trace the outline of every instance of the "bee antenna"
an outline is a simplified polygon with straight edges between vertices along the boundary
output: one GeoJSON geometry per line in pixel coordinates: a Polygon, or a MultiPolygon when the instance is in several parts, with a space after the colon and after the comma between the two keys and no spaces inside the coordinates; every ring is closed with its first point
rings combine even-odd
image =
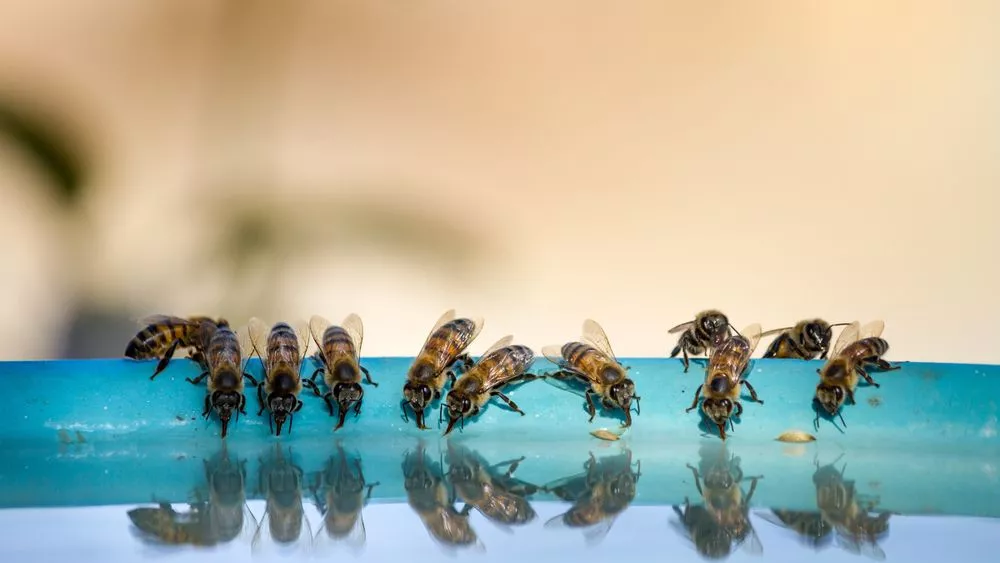
{"type": "Polygon", "coordinates": [[[843,426],[846,428],[846,422],[845,422],[841,412],[838,409],[838,416],[843,426]]]}
{"type": "Polygon", "coordinates": [[[832,328],[833,327],[843,326],[847,326],[851,324],[852,323],[835,323],[833,324],[829,324],[828,326],[832,328]]]}
{"type": "Polygon", "coordinates": [[[742,335],[740,332],[732,323],[727,321],[727,323],[732,330],[735,334],[742,337],[742,335]]]}

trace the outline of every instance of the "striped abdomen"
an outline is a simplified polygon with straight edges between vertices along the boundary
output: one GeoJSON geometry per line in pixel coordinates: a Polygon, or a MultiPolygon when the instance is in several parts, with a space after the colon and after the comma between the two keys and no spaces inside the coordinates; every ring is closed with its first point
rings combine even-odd
{"type": "Polygon", "coordinates": [[[735,383],[739,380],[745,368],[750,355],[750,347],[746,339],[740,336],[734,336],[713,351],[708,363],[708,381],[711,381],[719,376],[719,374],[724,374],[735,383]]]}
{"type": "Polygon", "coordinates": [[[187,347],[206,348],[209,340],[216,326],[228,326],[227,322],[221,319],[217,322],[207,317],[192,317],[188,319],[177,317],[162,316],[160,322],[152,323],[143,328],[128,344],[124,356],[135,359],[143,359],[157,357],[165,353],[176,340],[179,347],[187,347]]]}
{"type": "Polygon", "coordinates": [[[849,345],[841,352],[840,356],[846,358],[852,362],[856,362],[871,358],[880,357],[886,353],[889,348],[889,344],[886,340],[879,337],[869,337],[857,341],[849,345]]]}
{"type": "Polygon", "coordinates": [[[337,326],[330,326],[324,331],[322,344],[323,354],[327,361],[328,365],[332,368],[335,363],[346,358],[355,359],[357,355],[355,344],[352,337],[344,328],[337,326]]]}
{"type": "Polygon", "coordinates": [[[570,342],[562,345],[561,352],[562,356],[568,367],[584,374],[596,381],[601,381],[605,383],[613,383],[625,377],[624,371],[619,365],[591,345],[580,342],[570,342]]]}
{"type": "Polygon", "coordinates": [[[301,353],[298,338],[291,326],[283,322],[274,325],[268,337],[266,357],[268,379],[272,377],[272,372],[289,371],[295,372],[297,377],[298,370],[301,360],[301,353]]]}
{"type": "Polygon", "coordinates": [[[444,370],[452,364],[458,356],[462,354],[471,342],[476,329],[475,323],[471,320],[462,318],[453,320],[441,326],[429,337],[420,355],[426,355],[432,357],[437,371],[444,370]]]}
{"type": "Polygon", "coordinates": [[[227,326],[222,326],[215,330],[207,349],[207,359],[210,375],[210,383],[213,391],[219,389],[242,389],[242,353],[238,337],[234,331],[227,326]]]}

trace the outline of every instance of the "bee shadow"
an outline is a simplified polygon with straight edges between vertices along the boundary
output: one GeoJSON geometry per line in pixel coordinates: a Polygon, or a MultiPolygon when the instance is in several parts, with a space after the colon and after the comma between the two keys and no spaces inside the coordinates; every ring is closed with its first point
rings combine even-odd
{"type": "MultiPolygon", "coordinates": [[[[843,421],[842,413],[836,415],[832,415],[815,400],[812,400],[811,407],[816,416],[813,421],[814,430],[818,431],[820,426],[820,421],[826,421],[836,428],[841,434],[846,434],[845,430],[841,425],[837,423],[838,418],[842,423],[843,421]]],[[[840,409],[844,409],[843,405],[840,409]]]]}

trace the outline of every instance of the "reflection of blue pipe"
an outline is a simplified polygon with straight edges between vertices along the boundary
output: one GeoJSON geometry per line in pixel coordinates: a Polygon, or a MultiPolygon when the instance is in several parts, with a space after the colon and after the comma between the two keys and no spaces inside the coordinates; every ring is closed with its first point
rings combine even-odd
{"type": "MultiPolygon", "coordinates": [[[[857,405],[845,407],[846,432],[842,433],[824,420],[813,444],[782,444],[773,439],[790,427],[810,431],[815,415],[810,401],[820,361],[758,360],[750,377],[765,405],[744,402],[745,413],[726,443],[729,452],[739,456],[745,475],[761,475],[753,505],[808,509],[814,504],[814,459],[826,465],[843,453],[846,473],[864,493],[880,496],[883,508],[906,513],[933,512],[1000,516],[1000,487],[995,487],[1000,456],[995,397],[1000,396],[1000,369],[996,366],[908,363],[899,371],[874,375],[882,388],[858,388],[857,405]]],[[[0,506],[39,506],[149,502],[153,496],[182,503],[204,479],[203,461],[219,452],[218,421],[200,419],[205,389],[183,381],[198,374],[195,364],[178,358],[153,382],[148,380],[156,361],[107,360],[0,363],[0,378],[7,397],[0,434],[0,506]]],[[[589,425],[583,399],[539,380],[522,385],[509,394],[528,415],[518,416],[496,400],[451,437],[492,463],[524,457],[516,476],[540,484],[582,472],[591,451],[599,457],[629,448],[642,469],[635,504],[676,504],[697,496],[687,464],[700,465],[700,448],[722,446],[718,437],[701,434],[697,413],[684,414],[699,380],[696,365],[685,375],[678,360],[624,360],[642,398],[641,413],[619,442],[603,442],[588,435],[593,428],[616,428],[617,420],[603,412],[589,425]]],[[[400,464],[421,438],[432,458],[448,452],[438,430],[420,431],[402,421],[399,398],[409,358],[363,359],[379,387],[366,386],[362,414],[337,431],[321,399],[306,391],[291,436],[268,437],[266,415],[257,418],[254,389],[248,389],[247,415],[234,425],[227,441],[230,452],[248,460],[249,481],[254,483],[259,458],[271,451],[275,442],[286,443],[306,474],[322,469],[339,441],[363,459],[366,480],[379,483],[372,500],[405,500],[400,464]]],[[[260,365],[254,361],[249,370],[258,377],[260,365]]],[[[544,361],[537,362],[535,372],[549,369],[544,361]]],[[[428,422],[434,428],[437,414],[429,412],[428,422]]]]}

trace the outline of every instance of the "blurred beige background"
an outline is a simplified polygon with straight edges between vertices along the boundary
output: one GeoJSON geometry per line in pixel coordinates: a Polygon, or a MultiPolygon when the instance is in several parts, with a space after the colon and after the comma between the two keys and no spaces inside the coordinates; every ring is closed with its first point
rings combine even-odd
{"type": "Polygon", "coordinates": [[[585,316],[601,321],[620,355],[665,355],[676,339],[665,330],[707,307],[722,308],[739,328],[756,321],[771,329],[817,314],[831,321],[884,318],[893,359],[998,362],[1000,149],[1000,4],[993,2],[759,2],[433,1],[95,0],[86,3],[0,1],[0,109],[42,127],[67,147],[79,174],[59,183],[14,128],[0,129],[0,359],[118,355],[145,313],[218,314],[243,323],[253,313],[272,321],[321,313],[336,321],[355,311],[366,320],[365,354],[413,355],[442,310],[487,317],[476,353],[506,333],[535,347],[576,337],[585,316]]]}

